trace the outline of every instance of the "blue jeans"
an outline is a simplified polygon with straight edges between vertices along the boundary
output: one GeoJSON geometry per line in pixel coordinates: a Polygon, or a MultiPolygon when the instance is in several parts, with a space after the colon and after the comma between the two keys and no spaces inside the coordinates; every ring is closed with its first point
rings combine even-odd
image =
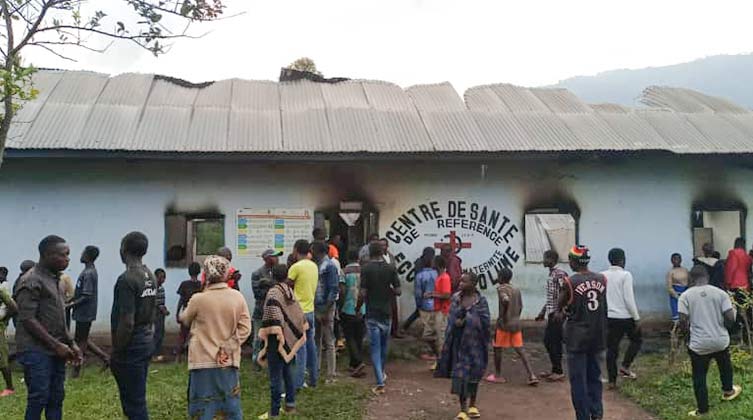
{"type": "Polygon", "coordinates": [[[243,419],[240,397],[239,369],[232,367],[218,368],[197,369],[189,371],[188,410],[188,418],[194,420],[212,420],[218,417],[227,420],[239,420],[243,419]]]}
{"type": "Polygon", "coordinates": [[[300,348],[296,355],[295,378],[296,389],[301,389],[304,385],[306,371],[308,370],[309,376],[308,385],[312,387],[316,386],[318,379],[318,355],[315,340],[315,319],[314,312],[304,314],[310,328],[306,332],[306,344],[300,348]]]}
{"type": "Polygon", "coordinates": [[[602,389],[600,362],[602,352],[593,352],[589,353],[584,352],[580,353],[568,353],[567,358],[569,379],[571,387],[571,398],[576,414],[576,420],[589,420],[593,417],[603,418],[602,389]]]}
{"type": "Polygon", "coordinates": [[[285,395],[285,406],[288,408],[295,408],[296,383],[294,383],[293,367],[293,363],[286,363],[277,350],[278,344],[277,336],[269,336],[268,347],[270,351],[267,355],[267,359],[271,393],[271,403],[270,416],[278,416],[281,408],[281,396],[284,387],[285,395]]]}
{"type": "Polygon", "coordinates": [[[62,420],[62,411],[64,396],[64,386],[66,370],[65,360],[37,350],[29,350],[21,353],[18,359],[24,369],[24,379],[28,392],[25,420],[40,420],[43,410],[47,420],[62,420]]]}
{"type": "Polygon", "coordinates": [[[386,363],[388,342],[391,328],[391,321],[381,321],[367,318],[366,323],[370,344],[370,353],[376,379],[377,386],[384,386],[384,367],[386,363]]]}
{"type": "Polygon", "coordinates": [[[152,341],[153,335],[150,327],[137,327],[134,331],[129,345],[124,352],[113,355],[111,362],[111,370],[119,388],[121,405],[124,415],[130,420],[149,420],[146,399],[146,386],[150,359],[154,349],[152,341]]]}

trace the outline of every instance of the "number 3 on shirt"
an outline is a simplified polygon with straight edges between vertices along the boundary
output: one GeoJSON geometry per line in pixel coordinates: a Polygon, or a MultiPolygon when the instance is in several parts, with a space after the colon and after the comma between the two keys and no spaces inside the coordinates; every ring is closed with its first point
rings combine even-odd
{"type": "Polygon", "coordinates": [[[589,290],[586,294],[587,300],[588,298],[587,306],[588,310],[594,312],[592,311],[596,311],[599,308],[598,293],[596,290],[589,290]]]}

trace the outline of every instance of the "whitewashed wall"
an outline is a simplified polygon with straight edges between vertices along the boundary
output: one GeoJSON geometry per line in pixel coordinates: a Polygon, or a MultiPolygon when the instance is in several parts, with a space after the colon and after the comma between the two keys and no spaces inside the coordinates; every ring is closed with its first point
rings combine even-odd
{"type": "MultiPolygon", "coordinates": [[[[570,198],[580,208],[579,241],[593,249],[593,269],[605,269],[608,249],[618,245],[627,251],[628,267],[635,275],[639,308],[647,316],[666,317],[668,310],[664,282],[671,252],[681,252],[689,263],[692,248],[690,214],[693,203],[704,199],[720,201],[734,199],[749,205],[753,196],[750,181],[752,171],[739,166],[698,158],[645,157],[606,161],[490,161],[485,171],[478,163],[433,162],[269,164],[252,163],[44,160],[8,160],[0,172],[0,265],[9,266],[13,282],[22,259],[37,259],[37,242],[48,233],[65,237],[72,247],[72,264],[68,271],[75,279],[82,267],[77,258],[85,245],[99,245],[100,304],[96,331],[108,331],[113,284],[122,269],[118,254],[120,238],[133,229],[147,233],[151,247],[145,261],[152,269],[163,266],[164,216],[167,209],[189,212],[216,210],[226,215],[226,239],[229,246],[234,246],[235,236],[234,214],[238,208],[332,208],[342,199],[362,198],[372,201],[380,211],[380,230],[384,233],[397,218],[412,207],[432,200],[445,207],[448,200],[475,202],[501,212],[519,228],[508,244],[520,258],[514,266],[514,282],[523,288],[525,315],[532,318],[543,304],[546,272],[541,266],[525,264],[523,240],[523,216],[526,208],[554,197],[570,198]]],[[[474,247],[460,252],[468,264],[494,254],[495,248],[488,239],[468,236],[474,247]]],[[[391,244],[393,251],[412,263],[424,246],[432,245],[436,238],[424,236],[410,246],[404,243],[391,244]]],[[[184,269],[169,269],[167,289],[168,306],[175,308],[178,284],[188,276],[184,269]]],[[[233,261],[246,276],[241,287],[251,305],[250,273],[262,263],[258,258],[233,261]]],[[[402,315],[406,317],[413,307],[412,284],[405,284],[402,315]]],[[[485,292],[496,314],[497,298],[491,283],[485,292]]],[[[751,231],[750,217],[745,230],[751,231]]]]}

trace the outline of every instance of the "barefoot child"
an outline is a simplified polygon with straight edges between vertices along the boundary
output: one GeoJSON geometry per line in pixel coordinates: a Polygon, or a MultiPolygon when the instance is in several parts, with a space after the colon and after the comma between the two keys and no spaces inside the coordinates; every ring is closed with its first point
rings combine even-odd
{"type": "Polygon", "coordinates": [[[538,385],[539,381],[533,372],[527,355],[523,346],[523,339],[520,322],[520,317],[522,310],[522,299],[520,291],[510,284],[513,274],[509,268],[503,268],[499,274],[498,296],[499,300],[499,317],[497,323],[495,338],[493,343],[494,355],[495,373],[486,377],[487,382],[503,383],[507,380],[501,376],[502,351],[506,348],[513,348],[521,359],[528,374],[528,384],[532,386],[538,385]]]}

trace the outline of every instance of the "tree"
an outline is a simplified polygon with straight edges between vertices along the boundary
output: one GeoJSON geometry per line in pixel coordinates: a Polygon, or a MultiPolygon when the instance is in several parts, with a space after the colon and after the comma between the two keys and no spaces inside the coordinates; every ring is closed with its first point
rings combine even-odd
{"type": "Polygon", "coordinates": [[[320,76],[323,74],[318,71],[315,63],[313,59],[306,57],[301,57],[293,62],[287,67],[290,69],[301,71],[309,72],[320,76]]]}
{"type": "Polygon", "coordinates": [[[132,42],[157,56],[168,51],[170,40],[192,36],[188,32],[191,23],[218,20],[224,11],[222,0],[121,0],[131,12],[129,16],[111,17],[102,9],[101,0],[92,1],[82,0],[0,0],[0,56],[3,60],[0,72],[0,89],[3,108],[0,112],[0,167],[2,163],[5,147],[13,116],[20,108],[23,102],[35,98],[38,93],[31,83],[35,68],[22,62],[22,53],[29,48],[41,48],[61,58],[74,61],[67,52],[71,47],[104,53],[114,41],[132,42]],[[180,27],[181,31],[173,31],[170,27],[180,27]]]}

